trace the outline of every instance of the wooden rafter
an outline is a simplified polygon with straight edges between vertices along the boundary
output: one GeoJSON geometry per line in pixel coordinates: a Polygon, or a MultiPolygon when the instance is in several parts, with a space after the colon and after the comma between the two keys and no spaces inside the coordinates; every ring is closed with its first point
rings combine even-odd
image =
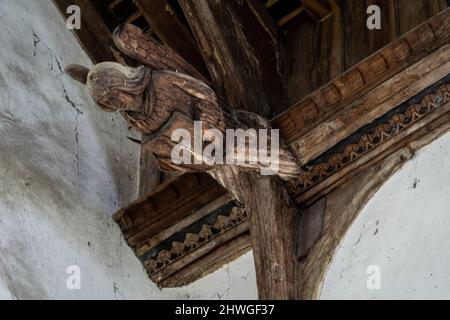
{"type": "Polygon", "coordinates": [[[150,1],[142,0],[134,0],[134,2],[139,9],[144,15],[152,29],[162,41],[166,45],[176,52],[203,74],[203,76],[208,78],[209,75],[194,39],[193,38],[188,28],[178,15],[172,3],[166,0],[154,0],[150,1]]]}
{"type": "MultiPolygon", "coordinates": [[[[450,84],[448,62],[450,55],[447,47],[449,32],[446,28],[449,20],[448,10],[355,66],[355,70],[365,70],[372,75],[372,82],[366,82],[369,88],[365,90],[344,83],[340,88],[347,94],[347,99],[341,104],[342,112],[357,111],[353,105],[364,106],[361,102],[366,100],[376,102],[372,109],[383,115],[374,121],[353,115],[354,121],[361,129],[331,146],[324,147],[323,155],[310,160],[302,181],[292,181],[288,190],[298,204],[306,210],[299,228],[305,235],[296,233],[297,215],[280,199],[289,199],[288,195],[279,195],[281,188],[273,184],[273,180],[261,178],[257,175],[240,177],[239,182],[231,177],[237,173],[219,171],[213,176],[243,203],[250,212],[259,212],[251,216],[247,224],[257,236],[260,245],[252,243],[258,270],[258,286],[262,297],[305,297],[311,297],[311,290],[316,290],[314,282],[300,278],[295,282],[300,291],[299,296],[293,291],[294,287],[273,287],[274,283],[287,283],[287,279],[295,277],[296,260],[283,264],[283,270],[271,269],[270,261],[281,261],[290,255],[277,249],[283,247],[295,252],[291,245],[307,237],[311,218],[307,218],[312,209],[311,205],[330,195],[330,201],[338,197],[335,192],[347,194],[353,179],[359,179],[361,172],[370,172],[375,164],[386,163],[387,169],[379,171],[381,177],[375,177],[373,188],[377,186],[393,172],[408,156],[404,149],[406,144],[415,149],[424,144],[416,142],[424,137],[437,137],[450,128],[450,84]],[[391,69],[373,61],[379,61],[376,57],[391,49],[402,62],[401,66],[391,59],[391,69]],[[390,109],[378,107],[384,103],[379,99],[368,99],[379,90],[385,92],[389,88],[393,92],[388,96],[390,109]],[[267,191],[260,194],[245,192],[260,188],[267,191]],[[326,163],[334,157],[342,163],[326,163]],[[396,153],[403,155],[399,160],[394,157],[396,153]],[[269,275],[260,270],[272,270],[269,275]],[[339,170],[328,170],[335,165],[339,170]],[[402,45],[408,42],[408,50],[402,45]],[[380,69],[367,69],[369,66],[380,69]],[[313,184],[308,185],[305,178],[313,184]],[[410,90],[403,90],[406,85],[410,90]]],[[[314,249],[309,256],[307,248],[290,257],[300,256],[303,262],[299,266],[303,275],[311,274],[318,282],[323,272],[312,257],[320,254],[314,242],[309,243],[314,249]]],[[[297,138],[289,139],[287,121],[277,121],[289,114],[292,121],[298,121],[306,109],[296,107],[271,122],[282,129],[284,138],[292,144],[297,138]]],[[[330,233],[324,233],[318,245],[328,258],[339,242],[329,240],[330,233]]],[[[171,285],[175,283],[186,283],[183,274],[192,274],[191,266],[201,266],[200,260],[195,264],[188,264],[177,273],[176,281],[169,280],[161,285],[171,285]]],[[[345,232],[345,228],[356,215],[358,207],[351,207],[345,217],[345,225],[336,224],[340,235],[345,232]]],[[[243,244],[249,236],[243,234],[228,244],[231,251],[234,242],[243,244]]],[[[316,93],[326,100],[325,87],[316,93]]],[[[361,201],[366,201],[373,191],[372,187],[369,193],[362,196],[361,201]]],[[[213,256],[204,256],[201,261],[208,262],[213,256]]],[[[333,135],[340,136],[340,129],[336,127],[333,135]]],[[[345,74],[337,79],[348,79],[345,74]]],[[[320,256],[317,261],[326,263],[320,256]]]]}
{"type": "MultiPolygon", "coordinates": [[[[226,91],[218,93],[225,96],[233,108],[240,108],[266,116],[276,111],[285,96],[283,77],[283,52],[278,39],[275,26],[259,1],[233,2],[198,2],[189,0],[180,2],[200,47],[217,88],[224,87],[226,91]]],[[[254,255],[259,297],[263,299],[295,299],[298,286],[295,266],[296,250],[295,246],[297,209],[289,199],[285,187],[274,177],[262,177],[257,174],[242,172],[235,168],[222,167],[212,170],[212,175],[245,205],[251,221],[250,230],[254,255]]]]}
{"type": "Polygon", "coordinates": [[[284,69],[283,52],[278,38],[276,25],[260,2],[255,0],[241,2],[229,1],[204,2],[192,1],[180,1],[182,8],[200,47],[216,88],[222,96],[227,98],[231,106],[239,106],[240,109],[254,112],[267,117],[279,110],[285,100],[284,93],[283,73],[284,69]],[[263,79],[270,79],[270,81],[263,81],[263,79]]]}

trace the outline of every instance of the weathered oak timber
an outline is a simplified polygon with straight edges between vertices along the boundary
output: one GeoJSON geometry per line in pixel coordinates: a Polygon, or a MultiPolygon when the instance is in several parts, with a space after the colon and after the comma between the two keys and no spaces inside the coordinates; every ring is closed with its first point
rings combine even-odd
{"type": "Polygon", "coordinates": [[[364,206],[389,177],[413,156],[407,147],[365,170],[322,199],[318,204],[305,210],[300,223],[300,229],[304,232],[299,240],[299,245],[302,249],[298,266],[300,277],[302,281],[300,296],[304,300],[317,299],[320,295],[320,290],[326,273],[331,263],[337,249],[349,227],[364,206]],[[311,222],[311,217],[315,218],[311,222]]]}
{"type": "MultiPolygon", "coordinates": [[[[449,34],[450,12],[446,11],[424,23],[397,40],[375,53],[326,85],[311,94],[272,121],[272,127],[280,129],[284,141],[290,145],[301,140],[301,137],[311,133],[315,129],[320,132],[320,127],[327,119],[331,119],[339,112],[345,112],[347,107],[369,92],[401,71],[412,65],[433,51],[449,43],[449,34]]],[[[321,154],[316,152],[302,154],[302,164],[321,154]]],[[[327,139],[323,135],[321,139],[327,139]]],[[[318,142],[314,140],[314,144],[318,142]]]]}
{"type": "MultiPolygon", "coordinates": [[[[423,52],[422,56],[406,65],[388,80],[382,80],[389,85],[382,87],[385,92],[398,90],[397,101],[388,94],[386,99],[364,98],[357,97],[345,104],[342,112],[366,123],[340,142],[325,148],[321,154],[306,164],[308,180],[313,186],[298,193],[296,200],[303,209],[300,225],[299,250],[299,273],[301,281],[300,298],[305,299],[316,299],[320,294],[320,287],[329,265],[339,244],[352,222],[370,198],[387,179],[406,161],[412,157],[417,150],[450,130],[450,82],[448,65],[449,21],[449,9],[439,16],[432,19],[417,28],[412,34],[420,30],[433,30],[432,33],[415,33],[415,37],[406,35],[408,46],[407,52],[423,52]],[[374,118],[366,122],[360,115],[370,111],[374,118]],[[364,100],[375,102],[373,108],[362,108],[364,100]]],[[[339,125],[331,130],[331,135],[339,134],[339,125]]],[[[393,43],[398,44],[402,39],[393,43]]]]}
{"type": "Polygon", "coordinates": [[[301,280],[298,276],[296,259],[297,253],[296,240],[298,236],[298,223],[299,211],[289,195],[287,190],[277,178],[262,176],[252,173],[243,176],[244,199],[246,209],[250,214],[253,253],[256,261],[255,265],[257,276],[258,293],[261,299],[299,299],[298,292],[301,286],[301,280]]]}
{"type": "Polygon", "coordinates": [[[165,287],[182,287],[196,280],[205,276],[213,271],[223,267],[224,264],[229,263],[247,252],[251,249],[251,244],[250,233],[246,232],[240,236],[215,249],[205,256],[200,258],[161,282],[160,286],[165,287]]]}
{"type": "Polygon", "coordinates": [[[374,123],[363,128],[349,139],[345,140],[332,149],[322,158],[317,160],[299,180],[299,185],[293,189],[296,194],[296,200],[304,206],[326,194],[352,177],[369,164],[373,164],[378,160],[400,148],[420,135],[436,122],[440,123],[448,118],[450,110],[450,76],[445,79],[409,101],[401,105],[386,115],[380,118],[374,123]]]}
{"type": "Polygon", "coordinates": [[[209,75],[201,55],[194,39],[188,28],[177,14],[176,10],[170,2],[166,0],[133,0],[136,5],[144,15],[152,29],[165,45],[176,52],[194,67],[201,72],[204,77],[209,77],[209,75]]]}
{"type": "MultiPolygon", "coordinates": [[[[171,50],[160,45],[134,27],[125,25],[114,32],[115,44],[124,52],[144,63],[148,67],[131,68],[108,62],[96,65],[88,72],[86,84],[93,98],[102,109],[109,112],[120,111],[133,127],[144,134],[143,144],[156,155],[162,169],[178,171],[208,171],[212,172],[227,171],[229,166],[237,170],[239,177],[247,177],[248,187],[253,193],[242,193],[249,196],[237,199],[232,207],[229,203],[205,217],[201,217],[186,228],[186,234],[180,231],[172,235],[174,225],[180,228],[192,221],[184,215],[186,211],[171,210],[164,220],[157,217],[140,216],[147,210],[142,210],[143,204],[133,205],[115,216],[129,245],[137,248],[137,253],[155,283],[165,283],[179,271],[216,249],[218,245],[226,244],[236,238],[247,233],[250,225],[253,241],[254,251],[261,254],[255,258],[258,272],[262,274],[259,282],[261,298],[296,299],[295,258],[295,223],[297,208],[288,198],[287,192],[277,177],[266,177],[262,180],[250,173],[265,169],[263,162],[230,165],[209,164],[205,162],[177,165],[171,159],[171,152],[177,144],[171,138],[174,131],[179,128],[187,129],[194,138],[194,120],[202,121],[205,130],[214,129],[224,134],[226,129],[269,129],[268,121],[258,115],[229,108],[206,83],[189,75],[176,71],[181,70],[194,76],[199,76],[187,62],[171,50]],[[168,237],[155,247],[161,236],[168,237]],[[292,232],[286,233],[285,226],[290,226],[292,232]],[[248,202],[251,211],[242,207],[248,202]],[[268,200],[267,205],[262,205],[261,199],[268,200]],[[282,213],[281,219],[277,217],[277,211],[282,213]],[[246,222],[250,214],[252,223],[246,222]],[[270,225],[263,222],[270,218],[270,225]],[[165,228],[170,231],[157,233],[165,228]],[[260,196],[269,191],[269,196],[260,196]]],[[[286,180],[301,174],[296,161],[289,150],[280,145],[280,169],[276,174],[286,180]]],[[[191,145],[184,150],[198,159],[204,157],[191,145]]],[[[213,197],[203,191],[199,199],[213,197]]]]}
{"type": "MultiPolygon", "coordinates": [[[[212,159],[206,159],[202,149],[195,148],[195,122],[202,121],[201,136],[207,136],[209,130],[216,130],[225,136],[226,129],[270,129],[268,121],[257,115],[248,112],[230,109],[205,82],[200,80],[201,76],[191,65],[170,49],[161,45],[145,34],[139,28],[129,25],[123,25],[114,32],[114,41],[120,50],[146,65],[136,68],[132,68],[109,62],[97,64],[88,72],[86,84],[93,98],[104,111],[121,113],[131,126],[144,135],[142,144],[156,155],[162,169],[168,171],[208,171],[218,163],[211,164],[212,159]],[[191,158],[191,164],[175,164],[172,160],[172,151],[180,144],[172,140],[172,133],[181,128],[189,131],[193,141],[181,151],[191,158]]],[[[279,170],[275,173],[285,179],[298,176],[300,172],[296,160],[288,149],[282,144],[277,158],[279,170]]],[[[254,163],[250,161],[236,164],[244,170],[266,170],[271,165],[257,159],[254,163]]],[[[84,67],[70,66],[69,73],[76,75],[75,79],[85,78],[79,76],[84,67]]],[[[248,141],[246,149],[251,154],[257,154],[257,150],[250,150],[248,141]]],[[[241,153],[234,151],[235,164],[241,153]]],[[[224,154],[226,141],[222,140],[221,150],[224,154]]],[[[267,145],[271,144],[271,135],[269,134],[267,145]]],[[[208,145],[214,143],[210,140],[208,145]]]]}
{"type": "MultiPolygon", "coordinates": [[[[338,244],[351,222],[376,189],[420,146],[448,131],[450,120],[449,74],[450,70],[449,10],[431,19],[361,62],[357,55],[348,54],[367,44],[347,39],[352,30],[338,22],[345,8],[364,8],[356,3],[342,7],[341,1],[320,1],[330,15],[310,4],[309,11],[322,22],[318,38],[325,45],[330,39],[325,32],[332,32],[335,48],[324,47],[317,56],[342,56],[338,64],[330,66],[319,58],[322,69],[311,77],[316,86],[332,75],[341,74],[349,64],[358,64],[304,99],[270,123],[256,114],[272,114],[284,109],[283,59],[273,24],[257,1],[229,2],[198,2],[187,0],[181,4],[212,76],[213,90],[200,73],[178,54],[154,41],[139,30],[129,26],[121,27],[115,34],[118,48],[146,65],[138,68],[127,68],[109,63],[98,65],[89,72],[86,82],[95,100],[106,111],[121,111],[132,126],[144,134],[143,143],[146,150],[156,154],[160,168],[177,172],[208,172],[214,179],[200,173],[180,175],[114,216],[127,241],[148,271],[150,278],[161,286],[184,285],[200,277],[253,246],[259,293],[261,299],[292,299],[313,297],[338,244]],[[218,128],[222,133],[225,128],[279,128],[290,149],[282,146],[284,169],[275,177],[262,176],[257,172],[262,167],[200,165],[194,166],[175,165],[169,157],[174,144],[169,137],[176,128],[192,130],[194,120],[203,120],[208,128],[218,128]],[[238,111],[243,108],[255,113],[238,111]]],[[[374,34],[367,40],[370,48],[360,55],[365,56],[395,36],[398,17],[387,11],[390,34],[374,34]]],[[[85,69],[75,68],[71,74],[81,82],[86,78],[85,69]]],[[[426,1],[434,10],[438,11],[442,2],[426,1]]],[[[343,15],[347,22],[359,18],[343,15]]],[[[202,157],[194,150],[188,150],[193,156],[202,157]]],[[[312,23],[309,33],[316,32],[312,23]]],[[[374,2],[387,6],[382,0],[374,2]]],[[[363,24],[359,19],[353,26],[363,24]]],[[[312,49],[307,55],[318,53],[312,49]]]]}
{"type": "Polygon", "coordinates": [[[263,176],[253,173],[244,173],[233,167],[225,167],[212,170],[211,175],[244,204],[246,209],[250,214],[250,230],[257,277],[258,292],[260,299],[297,299],[300,286],[300,282],[297,273],[296,261],[297,253],[296,240],[298,236],[298,221],[299,213],[296,206],[280,181],[273,177],[263,176]]]}
{"type": "Polygon", "coordinates": [[[415,152],[429,143],[450,131],[450,117],[447,112],[447,115],[431,123],[405,141],[403,147],[392,153],[388,153],[372,162],[356,175],[330,192],[317,203],[318,205],[311,206],[303,212],[300,224],[300,229],[303,233],[298,246],[302,248],[299,266],[299,274],[302,282],[300,295],[301,299],[317,299],[320,295],[321,285],[338,248],[349,227],[367,203],[383,184],[406,162],[413,157],[415,152]]]}
{"type": "Polygon", "coordinates": [[[145,33],[139,28],[129,24],[125,24],[117,28],[113,34],[113,40],[115,45],[120,51],[155,70],[170,70],[186,74],[202,80],[206,81],[202,74],[182,57],[169,47],[163,46],[159,43],[151,36],[145,33]]]}
{"type": "Polygon", "coordinates": [[[261,2],[256,0],[242,1],[179,1],[194,34],[211,75],[216,91],[219,95],[227,98],[231,106],[267,117],[282,110],[285,99],[283,73],[285,68],[282,49],[277,35],[276,26],[261,2]]]}
{"type": "Polygon", "coordinates": [[[250,246],[248,219],[245,210],[238,206],[226,190],[206,174],[194,174],[190,173],[175,177],[158,186],[155,190],[114,215],[114,219],[119,225],[128,244],[133,248],[136,255],[141,261],[152,280],[161,287],[170,287],[187,284],[215,270],[220,266],[248,250],[250,246]],[[226,250],[226,254],[217,254],[226,250]]]}
{"type": "MultiPolygon", "coordinates": [[[[231,107],[250,111],[266,117],[282,110],[286,95],[285,86],[283,82],[284,68],[284,52],[280,46],[275,28],[260,2],[252,0],[239,2],[229,1],[203,2],[189,0],[180,2],[212,76],[214,88],[224,88],[224,91],[219,90],[217,95],[226,97],[231,107]]],[[[211,174],[244,205],[250,217],[250,231],[257,275],[258,292],[261,299],[297,299],[298,282],[295,265],[296,247],[292,241],[296,239],[295,221],[298,215],[297,207],[290,199],[284,185],[275,177],[262,177],[231,166],[224,166],[210,170],[211,174]]]]}
{"type": "Polygon", "coordinates": [[[366,124],[370,123],[380,116],[388,112],[409,98],[417,94],[446,76],[450,71],[450,46],[446,46],[439,50],[391,78],[376,88],[349,105],[341,111],[328,119],[322,122],[315,128],[311,130],[290,145],[300,160],[301,164],[305,164],[318,156],[340,141],[347,137],[366,124]]]}
{"type": "MultiPolygon", "coordinates": [[[[110,21],[103,21],[96,8],[103,5],[99,3],[92,3],[91,1],[79,0],[70,1],[66,0],[53,0],[53,1],[63,17],[67,18],[66,8],[71,5],[79,5],[81,12],[82,24],[80,30],[74,30],[74,33],[78,39],[81,45],[89,56],[94,64],[106,61],[116,61],[124,64],[128,59],[115,47],[112,34],[107,25],[114,24],[110,21]]],[[[139,169],[139,194],[143,195],[158,185],[160,181],[159,177],[161,173],[155,163],[153,155],[148,152],[145,148],[141,148],[141,165],[139,169]]],[[[89,69],[79,66],[66,66],[66,71],[71,77],[80,82],[85,84],[87,81],[87,76],[89,69]]]]}
{"type": "Polygon", "coordinates": [[[418,1],[398,0],[370,0],[366,1],[328,0],[322,5],[333,13],[322,20],[299,19],[284,30],[283,39],[286,44],[286,55],[290,66],[288,77],[289,105],[293,105],[355,65],[373,53],[394,40],[445,9],[450,5],[447,0],[422,0],[418,1]],[[379,5],[381,9],[381,30],[370,30],[366,29],[367,6],[372,4],[379,5]]]}

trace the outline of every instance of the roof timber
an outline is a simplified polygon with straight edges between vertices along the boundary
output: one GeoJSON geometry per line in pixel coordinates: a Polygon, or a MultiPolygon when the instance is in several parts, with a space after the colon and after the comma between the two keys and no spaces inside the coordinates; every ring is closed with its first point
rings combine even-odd
{"type": "MultiPolygon", "coordinates": [[[[217,96],[228,102],[228,107],[244,110],[257,117],[262,116],[267,118],[278,112],[286,99],[284,47],[279,38],[276,25],[261,2],[254,0],[240,2],[234,1],[203,2],[188,0],[180,2],[182,8],[201,49],[206,64],[210,71],[217,96]]],[[[226,166],[215,166],[209,173],[244,205],[250,221],[249,225],[257,280],[258,294],[261,299],[297,299],[298,281],[296,263],[296,246],[298,209],[292,201],[288,201],[288,194],[286,188],[275,176],[262,176],[243,167],[226,166]]],[[[255,122],[251,124],[245,121],[237,126],[241,128],[248,127],[255,128],[255,122]]],[[[289,150],[279,150],[286,155],[291,156],[289,150]]],[[[289,162],[297,169],[295,161],[289,162]]]]}
{"type": "Polygon", "coordinates": [[[177,12],[172,2],[167,0],[154,0],[150,1],[136,0],[134,2],[146,19],[151,27],[165,45],[171,48],[203,74],[203,76],[208,77],[209,75],[194,39],[188,27],[177,12]]]}
{"type": "MultiPolygon", "coordinates": [[[[299,203],[305,205],[329,192],[345,181],[343,177],[350,174],[369,159],[383,149],[377,148],[380,143],[386,147],[395,141],[397,133],[403,137],[396,143],[403,144],[405,137],[403,132],[382,133],[378,127],[383,120],[388,124],[397,121],[399,126],[406,127],[397,117],[402,117],[400,110],[396,115],[394,111],[402,105],[416,103],[422,93],[447,77],[450,72],[450,8],[419,26],[358,64],[347,72],[330,83],[316,91],[272,121],[273,127],[280,129],[282,137],[294,153],[305,171],[290,189],[299,203]],[[380,134],[389,135],[392,139],[382,137],[382,141],[375,143],[366,140],[380,134]],[[362,151],[358,151],[364,141],[366,145],[362,151]],[[360,131],[370,135],[361,136],[360,131]]],[[[432,122],[436,114],[445,115],[447,106],[443,95],[440,109],[429,109],[427,113],[420,116],[422,124],[412,125],[406,132],[413,133],[415,128],[419,129],[426,123],[432,122]]],[[[435,88],[442,95],[445,89],[435,88]]]]}
{"type": "MultiPolygon", "coordinates": [[[[296,153],[307,174],[289,184],[291,194],[300,205],[306,207],[337,188],[365,168],[380,161],[406,144],[411,144],[431,131],[436,136],[449,128],[448,59],[449,12],[448,10],[362,62],[332,82],[332,87],[325,86],[273,121],[273,125],[281,129],[285,140],[296,153]],[[331,129],[323,133],[322,128],[331,129]],[[331,113],[338,115],[335,120],[331,113]]],[[[273,254],[280,247],[278,241],[285,236],[287,227],[295,225],[291,210],[283,211],[282,215],[271,214],[284,207],[283,202],[273,202],[269,208],[261,208],[260,204],[268,200],[255,197],[246,200],[252,208],[261,210],[263,214],[248,219],[247,212],[218,184],[204,174],[186,174],[175,178],[114,216],[129,242],[155,282],[162,286],[175,286],[189,283],[249,249],[251,241],[255,243],[249,236],[249,229],[254,228],[258,234],[257,241],[264,245],[256,246],[256,257],[264,262],[263,268],[270,270],[270,263],[280,261],[289,253],[273,254]],[[268,224],[274,233],[266,233],[268,224]],[[271,247],[267,251],[262,246],[271,247]]],[[[272,196],[281,190],[272,180],[260,181],[249,178],[245,182],[248,189],[256,185],[266,187],[268,181],[272,196]]],[[[289,297],[284,288],[278,288],[275,297],[289,297]]],[[[272,293],[266,286],[262,297],[270,297],[272,293]]],[[[275,278],[269,275],[262,281],[277,282],[275,278]]],[[[285,244],[292,245],[294,241],[290,237],[285,244]]],[[[283,278],[282,285],[286,284],[288,278],[283,278]]]]}
{"type": "MultiPolygon", "coordinates": [[[[449,43],[449,36],[446,24],[448,20],[448,9],[437,17],[431,19],[375,53],[332,81],[303,99],[283,113],[272,120],[272,125],[282,131],[282,136],[285,142],[291,145],[295,141],[299,144],[300,138],[309,134],[316,128],[320,131],[318,125],[333,117],[376,87],[406,68],[411,66],[433,50],[449,43]]],[[[303,154],[300,159],[302,164],[304,164],[322,152],[309,150],[307,154],[300,150],[303,154]]],[[[320,138],[326,140],[329,136],[320,138]]],[[[334,144],[332,140],[327,143],[334,144]]],[[[378,103],[377,99],[372,103],[378,103]]]]}
{"type": "MultiPolygon", "coordinates": [[[[310,96],[321,96],[321,101],[335,101],[329,105],[323,104],[321,108],[335,108],[354,127],[351,131],[345,126],[330,126],[335,129],[329,134],[340,138],[335,140],[323,139],[325,145],[317,144],[321,149],[308,159],[305,166],[310,185],[298,180],[291,183],[289,191],[300,206],[307,207],[364,171],[407,145],[417,148],[416,142],[425,136],[436,137],[450,129],[450,87],[449,68],[450,50],[448,45],[450,10],[447,10],[379,51],[333,82],[333,86],[345,99],[337,102],[324,93],[330,90],[325,86],[310,96]],[[355,70],[366,70],[371,77],[359,77],[367,80],[365,89],[346,81],[355,70]],[[331,164],[324,165],[329,158],[342,161],[338,170],[331,169],[331,164]],[[390,58],[380,60],[380,55],[390,58]],[[385,95],[376,93],[380,92],[391,92],[385,95]],[[365,106],[364,101],[372,102],[365,106]]],[[[203,250],[199,247],[183,256],[175,254],[168,256],[163,252],[168,268],[164,267],[153,274],[152,279],[162,286],[174,286],[188,283],[213,270],[219,263],[248,250],[251,244],[248,234],[249,226],[238,223],[229,230],[234,230],[231,237],[225,236],[219,247],[203,250]]],[[[142,235],[139,240],[130,242],[139,257],[150,250],[148,243],[155,243],[177,232],[188,234],[189,226],[195,225],[198,217],[212,217],[217,204],[225,199],[233,200],[225,193],[211,194],[207,193],[200,208],[191,202],[185,202],[184,209],[177,211],[186,215],[175,224],[171,223],[157,228],[152,236],[142,235]]],[[[290,126],[304,117],[302,103],[271,122],[280,128],[284,138],[292,145],[298,141],[321,141],[321,136],[314,136],[314,140],[301,127],[298,133],[290,126]]],[[[143,202],[136,203],[118,213],[122,217],[130,216],[131,210],[142,215],[151,214],[153,209],[143,202]]],[[[191,174],[185,174],[162,186],[148,197],[162,198],[157,195],[162,190],[168,190],[174,185],[184,185],[191,174]]],[[[189,193],[204,194],[204,187],[191,185],[189,193]]],[[[175,208],[183,202],[175,197],[166,203],[175,208]]],[[[168,208],[164,216],[169,215],[178,210],[168,208]]],[[[144,219],[133,224],[151,223],[144,219]]],[[[115,215],[122,229],[124,224],[115,215]]],[[[315,150],[316,145],[311,143],[310,150],[315,150]]],[[[176,240],[174,250],[180,244],[176,240]]],[[[210,247],[206,241],[202,246],[210,247]]],[[[150,264],[144,264],[149,271],[150,264]]],[[[309,156],[307,152],[299,156],[309,156]]],[[[320,112],[314,115],[320,117],[320,112]]]]}
{"type": "Polygon", "coordinates": [[[136,255],[144,265],[151,279],[161,287],[172,287],[185,285],[211,272],[250,249],[249,228],[246,212],[235,203],[226,190],[206,174],[197,174],[189,173],[170,179],[146,196],[116,213],[113,218],[119,225],[127,242],[134,250],[136,255]]]}
{"type": "Polygon", "coordinates": [[[225,2],[221,1],[201,2],[191,0],[179,2],[190,25],[207,66],[210,72],[215,89],[222,98],[226,98],[230,106],[262,115],[268,117],[275,113],[277,108],[282,107],[285,100],[283,74],[285,70],[284,56],[276,25],[261,2],[254,0],[240,2],[230,1],[225,2]]]}

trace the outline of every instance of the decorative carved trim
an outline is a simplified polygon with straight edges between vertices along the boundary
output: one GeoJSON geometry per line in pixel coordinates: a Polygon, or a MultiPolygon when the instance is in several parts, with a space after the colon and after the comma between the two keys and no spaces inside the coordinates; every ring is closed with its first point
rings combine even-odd
{"type": "Polygon", "coordinates": [[[207,174],[203,174],[189,173],[172,179],[163,184],[150,194],[143,198],[138,200],[116,213],[113,217],[121,229],[125,239],[132,248],[135,248],[143,242],[156,236],[164,229],[191,215],[191,213],[197,209],[205,206],[215,199],[226,194],[226,190],[217,183],[207,174]]]}
{"type": "Polygon", "coordinates": [[[221,235],[247,221],[247,212],[243,209],[234,206],[229,216],[219,215],[214,223],[210,224],[203,224],[199,232],[197,233],[187,233],[184,241],[180,242],[176,241],[172,242],[170,249],[161,250],[156,256],[148,259],[143,258],[143,263],[150,275],[154,274],[171,264],[196,250],[203,245],[213,240],[221,235]]]}
{"type": "Polygon", "coordinates": [[[297,182],[296,193],[301,194],[320,182],[326,179],[348,165],[369,152],[424,117],[450,101],[450,84],[446,83],[438,87],[435,91],[424,96],[420,103],[410,105],[406,110],[398,111],[383,122],[375,127],[372,131],[361,136],[358,142],[354,143],[349,143],[342,145],[338,145],[339,151],[326,157],[325,161],[305,167],[305,173],[301,175],[297,182]]]}
{"type": "Polygon", "coordinates": [[[439,15],[432,18],[372,55],[331,82],[308,96],[285,112],[273,119],[271,123],[274,128],[279,128],[285,143],[289,144],[337,112],[343,109],[381,83],[385,81],[440,47],[449,43],[450,9],[446,9],[439,15]]]}
{"type": "Polygon", "coordinates": [[[187,173],[174,178],[166,182],[151,193],[118,212],[114,216],[115,221],[119,224],[125,239],[147,271],[152,281],[162,287],[171,287],[179,283],[187,284],[195,280],[199,277],[215,270],[218,265],[238,256],[243,253],[250,247],[249,228],[247,213],[230,194],[207,174],[200,173],[187,173]],[[217,250],[226,250],[227,254],[223,254],[223,260],[218,255],[217,250]]]}

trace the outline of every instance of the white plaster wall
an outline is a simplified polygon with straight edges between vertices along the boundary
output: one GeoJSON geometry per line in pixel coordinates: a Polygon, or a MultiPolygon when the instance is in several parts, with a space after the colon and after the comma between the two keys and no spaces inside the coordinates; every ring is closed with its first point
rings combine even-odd
{"type": "Polygon", "coordinates": [[[450,134],[447,134],[423,149],[382,187],[370,201],[350,228],[337,252],[325,279],[320,299],[450,299],[450,134]],[[378,266],[381,273],[381,290],[368,290],[366,283],[371,274],[367,274],[367,268],[372,265],[378,266]]]}
{"type": "Polygon", "coordinates": [[[161,291],[149,281],[138,261],[120,236],[120,232],[109,215],[136,198],[136,178],[139,150],[125,138],[134,135],[119,116],[99,112],[81,86],[73,83],[63,72],[64,66],[73,63],[89,65],[89,61],[72,34],[64,28],[64,23],[50,0],[0,0],[0,242],[0,299],[151,299],[172,298],[249,299],[256,298],[256,284],[251,253],[202,280],[186,288],[161,291]],[[72,292],[66,288],[66,268],[71,265],[80,265],[82,273],[82,290],[72,292]]]}

